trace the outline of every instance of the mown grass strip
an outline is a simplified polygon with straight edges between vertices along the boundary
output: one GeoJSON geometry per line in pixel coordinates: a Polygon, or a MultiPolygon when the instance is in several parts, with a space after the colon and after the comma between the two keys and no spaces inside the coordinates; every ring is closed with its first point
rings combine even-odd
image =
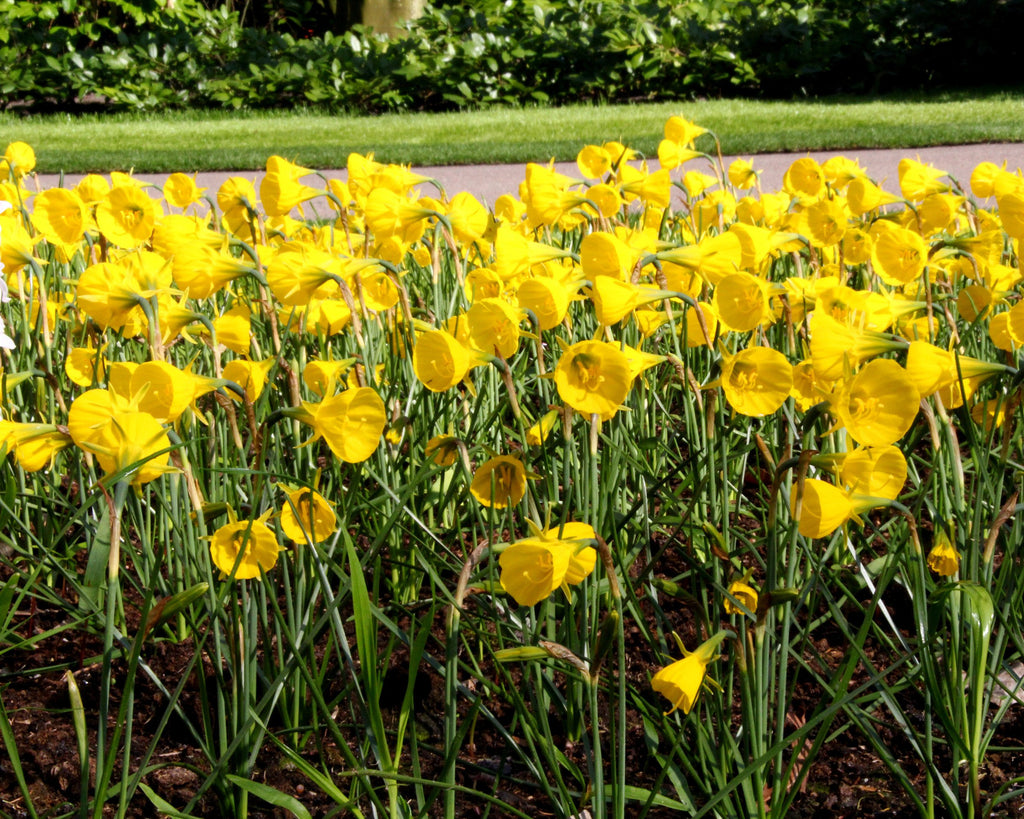
{"type": "Polygon", "coordinates": [[[118,169],[158,173],[261,168],[270,153],[277,153],[318,169],[342,167],[349,152],[373,152],[379,161],[432,165],[572,160],[583,144],[618,140],[650,156],[655,154],[667,117],[681,113],[722,136],[722,149],[729,154],[861,148],[904,148],[994,141],[1024,141],[1024,96],[1023,92],[880,99],[840,98],[795,102],[724,100],[607,106],[574,106],[563,108],[497,109],[470,112],[359,117],[312,112],[190,112],[155,115],[109,115],[20,117],[12,113],[0,114],[0,131],[5,141],[22,140],[36,147],[39,172],[82,172],[118,169]]]}

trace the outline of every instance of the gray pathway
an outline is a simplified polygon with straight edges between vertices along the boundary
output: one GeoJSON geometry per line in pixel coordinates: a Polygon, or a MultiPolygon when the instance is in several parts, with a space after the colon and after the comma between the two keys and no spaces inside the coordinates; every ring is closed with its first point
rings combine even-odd
{"type": "MultiPolygon", "coordinates": [[[[823,152],[747,155],[754,160],[755,168],[762,171],[762,188],[767,191],[781,189],[784,172],[796,158],[810,155],[820,162],[832,156],[843,155],[856,160],[867,170],[870,176],[890,191],[898,192],[897,164],[902,157],[916,158],[947,172],[966,186],[972,171],[981,161],[1004,162],[1011,171],[1024,167],[1024,143],[999,143],[890,150],[862,149],[823,152]]],[[[437,179],[450,196],[460,191],[468,191],[487,203],[493,203],[496,198],[505,193],[516,193],[524,177],[524,163],[515,165],[481,165],[434,167],[413,167],[418,172],[437,179]]],[[[198,183],[214,194],[226,178],[240,175],[258,184],[262,171],[242,171],[206,172],[198,174],[198,183]]],[[[556,163],[556,169],[570,176],[579,177],[575,162],[556,163]]],[[[138,174],[137,178],[161,186],[168,174],[138,174]]],[[[59,178],[53,175],[40,175],[39,181],[41,188],[58,186],[59,178]]],[[[322,172],[328,177],[346,178],[345,170],[330,170],[322,172]]],[[[699,159],[686,164],[685,169],[706,170],[699,159]]],[[[81,175],[67,175],[64,186],[74,185],[81,175]]],[[[734,157],[725,157],[726,164],[734,157]]],[[[658,167],[654,159],[652,170],[658,167]]],[[[545,162],[543,156],[536,161],[545,162]]]]}

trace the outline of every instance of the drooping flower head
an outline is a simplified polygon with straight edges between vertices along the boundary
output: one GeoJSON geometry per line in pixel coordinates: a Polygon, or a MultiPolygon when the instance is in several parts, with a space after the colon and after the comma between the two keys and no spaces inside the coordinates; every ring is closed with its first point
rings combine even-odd
{"type": "Polygon", "coordinates": [[[728,595],[723,602],[723,606],[727,614],[744,614],[743,609],[733,601],[733,597],[749,612],[756,613],[758,608],[759,593],[750,583],[752,571],[748,571],[742,577],[732,581],[728,588],[728,595]]]}
{"type": "Polygon", "coordinates": [[[755,417],[770,415],[780,408],[793,389],[793,367],[782,353],[768,347],[751,347],[731,356],[724,356],[722,364],[722,376],[719,382],[730,406],[739,414],[755,417]]]}
{"type": "Polygon", "coordinates": [[[900,187],[904,198],[913,201],[920,201],[930,194],[944,192],[949,190],[949,184],[940,181],[948,173],[931,165],[909,158],[902,158],[898,165],[898,174],[900,187]]]}
{"type": "Polygon", "coordinates": [[[501,509],[518,504],[524,498],[526,487],[526,472],[521,460],[511,456],[495,456],[479,466],[474,474],[470,490],[474,498],[484,506],[501,509]]]}
{"type": "Polygon", "coordinates": [[[839,473],[841,482],[851,493],[894,500],[902,490],[907,478],[907,463],[904,455],[898,447],[892,445],[880,447],[859,447],[843,457],[839,473]]]}
{"type": "Polygon", "coordinates": [[[233,520],[217,529],[211,537],[211,556],[214,563],[224,576],[232,576],[236,580],[256,578],[273,568],[276,563],[280,549],[277,538],[266,522],[272,513],[271,509],[258,519],[241,521],[233,520]]]}
{"type": "Polygon", "coordinates": [[[317,434],[325,440],[335,457],[349,463],[360,463],[368,459],[377,449],[387,421],[387,416],[383,401],[375,390],[369,387],[357,387],[326,398],[317,405],[302,405],[305,410],[313,409],[312,424],[317,434]]]}
{"type": "Polygon", "coordinates": [[[558,527],[542,530],[532,525],[534,536],[517,541],[504,548],[499,559],[501,570],[500,581],[503,588],[521,605],[533,605],[547,597],[561,586],[568,594],[568,586],[577,585],[590,575],[596,564],[596,551],[590,543],[597,537],[592,527],[585,523],[568,522],[559,531],[558,527]]]}
{"type": "Polygon", "coordinates": [[[920,394],[906,371],[897,362],[886,359],[875,359],[866,364],[856,375],[846,381],[831,401],[831,407],[854,440],[864,446],[883,447],[896,443],[909,429],[919,410],[920,394]]]}
{"type": "Polygon", "coordinates": [[[280,525],[286,536],[297,543],[320,543],[331,537],[336,530],[337,517],[331,504],[316,490],[306,487],[295,489],[286,488],[287,496],[280,513],[280,525]]]}
{"type": "Polygon", "coordinates": [[[15,181],[19,181],[34,170],[36,163],[36,157],[34,151],[30,145],[20,140],[7,144],[4,154],[0,158],[0,178],[8,178],[15,181]]]}
{"type": "Polygon", "coordinates": [[[809,478],[804,480],[802,497],[794,490],[790,500],[791,514],[798,519],[798,532],[809,538],[823,538],[831,534],[850,519],[856,512],[849,493],[838,487],[819,479],[809,478]]]}
{"type": "Polygon", "coordinates": [[[125,249],[132,249],[142,246],[150,239],[157,218],[160,214],[158,203],[147,195],[143,189],[135,184],[127,184],[113,187],[96,208],[96,223],[102,235],[112,244],[125,249]]]}
{"type": "Polygon", "coordinates": [[[952,577],[959,571],[960,554],[954,546],[948,533],[944,528],[939,528],[936,532],[933,545],[927,557],[927,562],[930,570],[943,577],[952,577]]]}
{"type": "Polygon", "coordinates": [[[170,174],[165,181],[162,190],[166,201],[173,206],[183,209],[199,201],[206,189],[197,186],[195,175],[191,176],[179,172],[170,174]]]}
{"type": "Polygon", "coordinates": [[[479,356],[468,348],[455,337],[445,331],[432,329],[422,333],[418,336],[413,354],[413,362],[414,372],[418,380],[432,392],[443,392],[459,384],[465,377],[479,356]]]}
{"type": "Polygon", "coordinates": [[[135,485],[147,483],[175,469],[169,465],[170,441],[164,426],[150,414],[139,410],[137,402],[116,390],[94,389],[81,394],[71,405],[68,417],[68,429],[71,437],[79,448],[94,455],[103,471],[109,475],[124,473],[123,477],[135,485]]]}
{"type": "Polygon", "coordinates": [[[596,414],[606,419],[614,415],[625,399],[632,382],[632,378],[628,359],[614,344],[600,341],[582,341],[568,347],[562,354],[555,371],[555,381],[560,396],[572,409],[587,415],[596,414]]]}
{"type": "Polygon", "coordinates": [[[673,706],[666,714],[681,709],[685,715],[690,712],[703,686],[708,666],[718,658],[717,651],[720,644],[731,634],[727,630],[721,630],[698,647],[696,651],[689,653],[679,641],[679,646],[685,657],[659,670],[652,679],[651,684],[653,689],[668,699],[673,706]]]}

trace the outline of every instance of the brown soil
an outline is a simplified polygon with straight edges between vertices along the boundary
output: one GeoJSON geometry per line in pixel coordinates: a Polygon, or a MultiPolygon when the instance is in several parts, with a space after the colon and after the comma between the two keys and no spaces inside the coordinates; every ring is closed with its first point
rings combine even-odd
{"type": "MultiPolygon", "coordinates": [[[[91,754],[95,751],[101,668],[96,659],[103,650],[98,636],[71,630],[40,639],[30,650],[0,652],[0,694],[10,719],[24,771],[37,810],[44,816],[59,816],[77,811],[82,792],[65,670],[73,672],[85,705],[91,754]]],[[[789,815],[799,817],[917,816],[911,801],[859,731],[851,728],[826,744],[812,762],[806,782],[789,815]]],[[[541,817],[555,815],[539,787],[531,786],[527,772],[512,760],[500,736],[482,723],[459,762],[458,777],[461,784],[497,796],[524,812],[541,817]]],[[[171,717],[148,764],[156,767],[143,781],[164,800],[179,809],[189,803],[203,783],[208,764],[182,720],[171,717]]],[[[1024,707],[1015,706],[999,729],[986,763],[982,787],[990,795],[1009,780],[1024,773],[1024,707]]],[[[336,806],[268,744],[259,760],[254,778],[299,799],[315,817],[329,815],[336,806]]],[[[440,720],[445,711],[442,682],[431,671],[422,672],[416,689],[423,775],[440,775],[440,757],[431,757],[422,750],[440,745],[440,720]]],[[[141,677],[137,680],[132,751],[133,769],[138,766],[164,715],[164,700],[154,686],[141,677]]],[[[145,660],[169,687],[175,686],[192,660],[193,644],[154,640],[147,647],[145,660]]],[[[923,790],[923,770],[912,749],[888,715],[879,712],[875,727],[919,790],[923,790]]],[[[629,739],[629,768],[635,785],[650,785],[657,773],[647,753],[641,720],[635,719],[629,739]]],[[[11,761],[0,754],[0,816],[27,817],[11,761]]],[[[15,621],[19,633],[41,635],[65,622],[65,610],[57,607],[19,613],[15,621]]],[[[642,686],[652,659],[636,628],[626,635],[632,644],[627,672],[633,684],[642,686]]],[[[795,722],[812,713],[822,693],[809,681],[800,683],[791,710],[795,722]]],[[[405,689],[406,672],[396,666],[389,674],[383,707],[395,710],[405,689]]],[[[822,637],[815,647],[825,662],[840,662],[846,650],[836,633],[822,637]]],[[[343,757],[324,735],[320,750],[312,746],[306,755],[312,760],[332,759],[332,771],[344,771],[343,757]]],[[[216,794],[209,790],[199,800],[193,814],[205,817],[224,816],[216,794]]],[[[182,699],[183,709],[197,715],[200,702],[196,672],[192,673],[182,699]]],[[[253,817],[289,816],[285,812],[251,798],[248,813],[253,817]]],[[[140,792],[132,803],[129,817],[160,815],[140,792]]],[[[482,816],[484,803],[459,796],[459,817],[482,816]]],[[[999,807],[994,815],[1007,816],[1024,813],[1024,798],[999,807]]],[[[582,764],[582,748],[556,737],[567,756],[582,764]]],[[[510,709],[493,699],[486,704],[500,717],[510,709]]],[[[653,810],[651,817],[669,817],[673,812],[653,810]]],[[[122,681],[113,679],[115,703],[122,681]]],[[[112,781],[120,780],[120,762],[112,781]]],[[[116,665],[116,674],[123,674],[123,665],[116,665]]]]}

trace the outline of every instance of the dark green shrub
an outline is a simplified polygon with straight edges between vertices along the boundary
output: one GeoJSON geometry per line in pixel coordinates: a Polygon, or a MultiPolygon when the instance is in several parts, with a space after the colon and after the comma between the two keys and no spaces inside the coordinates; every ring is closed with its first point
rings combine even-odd
{"type": "Polygon", "coordinates": [[[808,94],[866,93],[1017,84],[1015,37],[1024,16],[1024,0],[799,0],[683,0],[679,2],[601,0],[476,0],[431,7],[400,36],[388,40],[357,25],[342,32],[342,0],[267,0],[243,4],[249,17],[245,26],[236,9],[212,0],[120,0],[19,2],[0,4],[0,59],[8,69],[0,81],[0,103],[69,109],[83,100],[100,99],[109,108],[146,110],[187,107],[287,107],[311,105],[332,109],[370,112],[589,101],[672,100],[715,95],[787,97],[808,94]],[[339,31],[320,30],[333,19],[339,31]]]}

